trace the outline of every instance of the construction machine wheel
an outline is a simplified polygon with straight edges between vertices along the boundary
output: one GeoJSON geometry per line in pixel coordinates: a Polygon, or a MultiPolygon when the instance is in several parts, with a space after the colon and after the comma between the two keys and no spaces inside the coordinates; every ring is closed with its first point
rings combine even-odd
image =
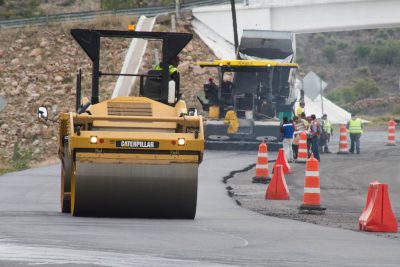
{"type": "Polygon", "coordinates": [[[71,211],[71,184],[72,162],[72,158],[68,157],[68,144],[67,140],[65,144],[64,142],[63,153],[62,163],[61,170],[61,190],[60,195],[61,205],[61,209],[63,213],[70,213],[71,211]]]}
{"type": "Polygon", "coordinates": [[[198,164],[180,164],[176,163],[168,164],[108,164],[76,161],[75,174],[71,176],[71,206],[72,216],[114,217],[172,218],[189,219],[194,219],[196,213],[197,193],[198,164]]]}

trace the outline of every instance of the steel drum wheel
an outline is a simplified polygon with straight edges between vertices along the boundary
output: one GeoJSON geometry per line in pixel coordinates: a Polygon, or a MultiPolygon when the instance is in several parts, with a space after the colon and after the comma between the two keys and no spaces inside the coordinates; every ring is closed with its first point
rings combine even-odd
{"type": "Polygon", "coordinates": [[[63,213],[70,213],[71,209],[71,201],[70,197],[71,185],[71,175],[72,159],[67,156],[66,156],[68,152],[68,144],[67,142],[65,146],[64,144],[64,155],[62,164],[61,169],[61,190],[60,195],[61,205],[61,209],[63,213]]]}
{"type": "Polygon", "coordinates": [[[81,162],[77,161],[74,165],[74,171],[71,177],[71,212],[73,216],[106,217],[172,218],[177,219],[194,219],[196,213],[197,197],[197,186],[198,164],[194,164],[146,165],[124,164],[105,164],[81,162]]]}

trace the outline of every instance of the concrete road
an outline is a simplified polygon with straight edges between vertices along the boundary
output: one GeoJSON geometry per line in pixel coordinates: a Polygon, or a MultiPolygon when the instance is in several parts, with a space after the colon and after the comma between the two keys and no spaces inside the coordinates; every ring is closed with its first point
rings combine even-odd
{"type": "Polygon", "coordinates": [[[58,200],[59,188],[59,164],[0,176],[0,266],[22,266],[27,265],[46,266],[238,266],[400,266],[400,241],[393,240],[351,231],[331,228],[300,222],[265,216],[239,207],[227,194],[221,179],[233,169],[240,169],[254,162],[256,154],[213,152],[208,152],[200,169],[198,212],[195,220],[157,220],[135,219],[93,218],[76,218],[60,213],[58,200]]]}

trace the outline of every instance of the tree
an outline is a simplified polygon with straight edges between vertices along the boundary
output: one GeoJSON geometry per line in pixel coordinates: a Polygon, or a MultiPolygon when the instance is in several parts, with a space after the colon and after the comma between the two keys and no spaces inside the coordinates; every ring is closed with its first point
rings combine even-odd
{"type": "Polygon", "coordinates": [[[324,55],[327,59],[329,63],[333,63],[335,61],[336,55],[336,47],[335,47],[332,45],[327,45],[323,47],[322,51],[323,57],[324,55]]]}

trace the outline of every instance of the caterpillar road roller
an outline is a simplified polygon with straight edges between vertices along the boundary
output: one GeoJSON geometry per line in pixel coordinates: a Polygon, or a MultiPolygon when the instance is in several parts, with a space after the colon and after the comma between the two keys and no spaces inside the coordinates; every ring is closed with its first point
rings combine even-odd
{"type": "MultiPolygon", "coordinates": [[[[67,113],[61,113],[59,119],[59,155],[62,164],[61,173],[61,208],[63,212],[70,212],[73,216],[171,218],[193,219],[196,213],[198,168],[202,160],[204,148],[204,138],[202,117],[194,110],[188,110],[184,101],[180,99],[179,86],[179,77],[172,84],[167,63],[176,56],[192,38],[192,34],[180,33],[122,31],[72,29],[71,34],[92,61],[92,71],[91,98],[85,103],[81,99],[81,71],[77,76],[77,90],[76,111],[67,113]],[[100,71],[100,40],[105,37],[156,39],[162,42],[162,58],[161,67],[158,71],[150,70],[147,74],[125,73],[107,73],[100,71]],[[107,75],[140,76],[140,88],[138,96],[119,97],[99,102],[99,79],[107,75]]],[[[44,117],[44,107],[39,107],[39,117],[44,117]]]]}

